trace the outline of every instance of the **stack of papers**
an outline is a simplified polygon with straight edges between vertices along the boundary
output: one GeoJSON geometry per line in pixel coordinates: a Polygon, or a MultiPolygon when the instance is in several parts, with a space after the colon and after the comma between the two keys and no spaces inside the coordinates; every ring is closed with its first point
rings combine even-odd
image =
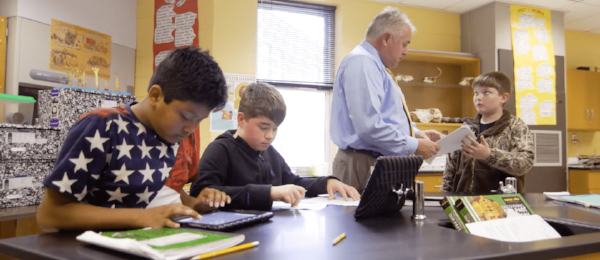
{"type": "Polygon", "coordinates": [[[568,192],[544,192],[544,197],[547,199],[551,199],[559,201],[573,203],[582,205],[586,207],[593,207],[600,208],[600,194],[594,194],[576,195],[572,195],[568,192]]]}
{"type": "Polygon", "coordinates": [[[341,197],[336,197],[332,200],[328,200],[328,195],[321,195],[318,197],[301,199],[303,200],[295,207],[291,207],[291,204],[279,201],[274,201],[272,206],[272,210],[294,209],[303,210],[321,210],[329,205],[348,206],[353,206],[357,207],[360,201],[355,201],[350,198],[346,201],[341,197]]]}
{"type": "Polygon", "coordinates": [[[466,225],[471,234],[491,239],[508,242],[526,242],[557,238],[561,238],[560,234],[538,215],[530,215],[528,216],[523,216],[507,218],[471,223],[467,223],[466,225]]]}
{"type": "Polygon", "coordinates": [[[426,162],[430,164],[434,161],[435,157],[445,154],[453,152],[457,150],[462,149],[462,141],[465,140],[468,142],[467,136],[471,136],[475,140],[477,139],[471,129],[467,126],[463,125],[436,143],[440,146],[440,149],[436,155],[426,160],[426,162]]]}
{"type": "Polygon", "coordinates": [[[446,156],[445,154],[438,157],[432,157],[431,163],[427,162],[429,161],[424,161],[419,169],[419,172],[442,172],[444,171],[447,158],[447,154],[446,156]]]}

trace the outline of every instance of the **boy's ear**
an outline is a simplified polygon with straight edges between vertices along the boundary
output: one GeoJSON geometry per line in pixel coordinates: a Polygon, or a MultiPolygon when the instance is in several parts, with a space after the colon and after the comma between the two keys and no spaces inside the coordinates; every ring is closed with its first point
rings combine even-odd
{"type": "Polygon", "coordinates": [[[155,107],[157,103],[164,99],[164,98],[161,87],[158,85],[155,85],[151,86],[148,92],[148,96],[149,104],[153,107],[155,107]]]}
{"type": "Polygon", "coordinates": [[[508,101],[510,95],[508,94],[510,93],[504,93],[502,94],[501,95],[501,100],[502,104],[503,104],[508,101]]]}
{"type": "Polygon", "coordinates": [[[238,127],[243,127],[245,124],[245,118],[243,112],[239,112],[238,111],[237,116],[238,127]]]}

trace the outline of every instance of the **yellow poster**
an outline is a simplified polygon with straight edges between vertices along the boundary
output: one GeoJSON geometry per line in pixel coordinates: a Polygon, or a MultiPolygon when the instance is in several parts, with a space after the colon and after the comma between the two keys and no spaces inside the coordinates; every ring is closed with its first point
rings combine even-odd
{"type": "Polygon", "coordinates": [[[78,26],[54,19],[52,19],[51,27],[50,60],[50,69],[58,71],[69,72],[73,71],[74,69],[85,70],[86,76],[94,76],[94,72],[92,71],[92,67],[98,67],[98,77],[106,79],[110,78],[111,54],[111,36],[78,26]]]}
{"type": "Polygon", "coordinates": [[[516,114],[529,125],[556,125],[556,84],[555,63],[551,30],[551,10],[524,6],[511,5],[511,29],[514,60],[516,114]]]}

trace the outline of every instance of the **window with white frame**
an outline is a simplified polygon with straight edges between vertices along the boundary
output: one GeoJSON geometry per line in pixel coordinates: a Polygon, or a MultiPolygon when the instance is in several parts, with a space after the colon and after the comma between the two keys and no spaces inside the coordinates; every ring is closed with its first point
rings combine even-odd
{"type": "Polygon", "coordinates": [[[257,81],[269,83],[276,86],[284,97],[287,108],[287,114],[283,124],[279,127],[278,134],[273,145],[292,168],[298,168],[322,165],[327,162],[329,137],[328,132],[330,97],[334,76],[334,21],[335,7],[300,2],[277,0],[259,0],[257,18],[257,81]]]}

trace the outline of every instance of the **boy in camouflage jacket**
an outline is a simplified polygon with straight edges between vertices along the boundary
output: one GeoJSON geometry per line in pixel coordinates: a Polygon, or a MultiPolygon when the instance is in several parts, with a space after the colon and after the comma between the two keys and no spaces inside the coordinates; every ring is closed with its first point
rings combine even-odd
{"type": "Polygon", "coordinates": [[[525,122],[502,108],[508,99],[511,91],[511,83],[509,78],[501,72],[490,72],[478,76],[473,82],[474,94],[473,101],[479,113],[473,118],[466,118],[464,125],[469,126],[478,138],[479,142],[468,136],[469,142],[463,141],[462,150],[458,150],[449,154],[443,176],[442,192],[488,192],[499,188],[499,181],[504,181],[506,177],[515,177],[517,181],[517,192],[524,192],[525,174],[533,167],[534,157],[533,138],[525,122]]]}

